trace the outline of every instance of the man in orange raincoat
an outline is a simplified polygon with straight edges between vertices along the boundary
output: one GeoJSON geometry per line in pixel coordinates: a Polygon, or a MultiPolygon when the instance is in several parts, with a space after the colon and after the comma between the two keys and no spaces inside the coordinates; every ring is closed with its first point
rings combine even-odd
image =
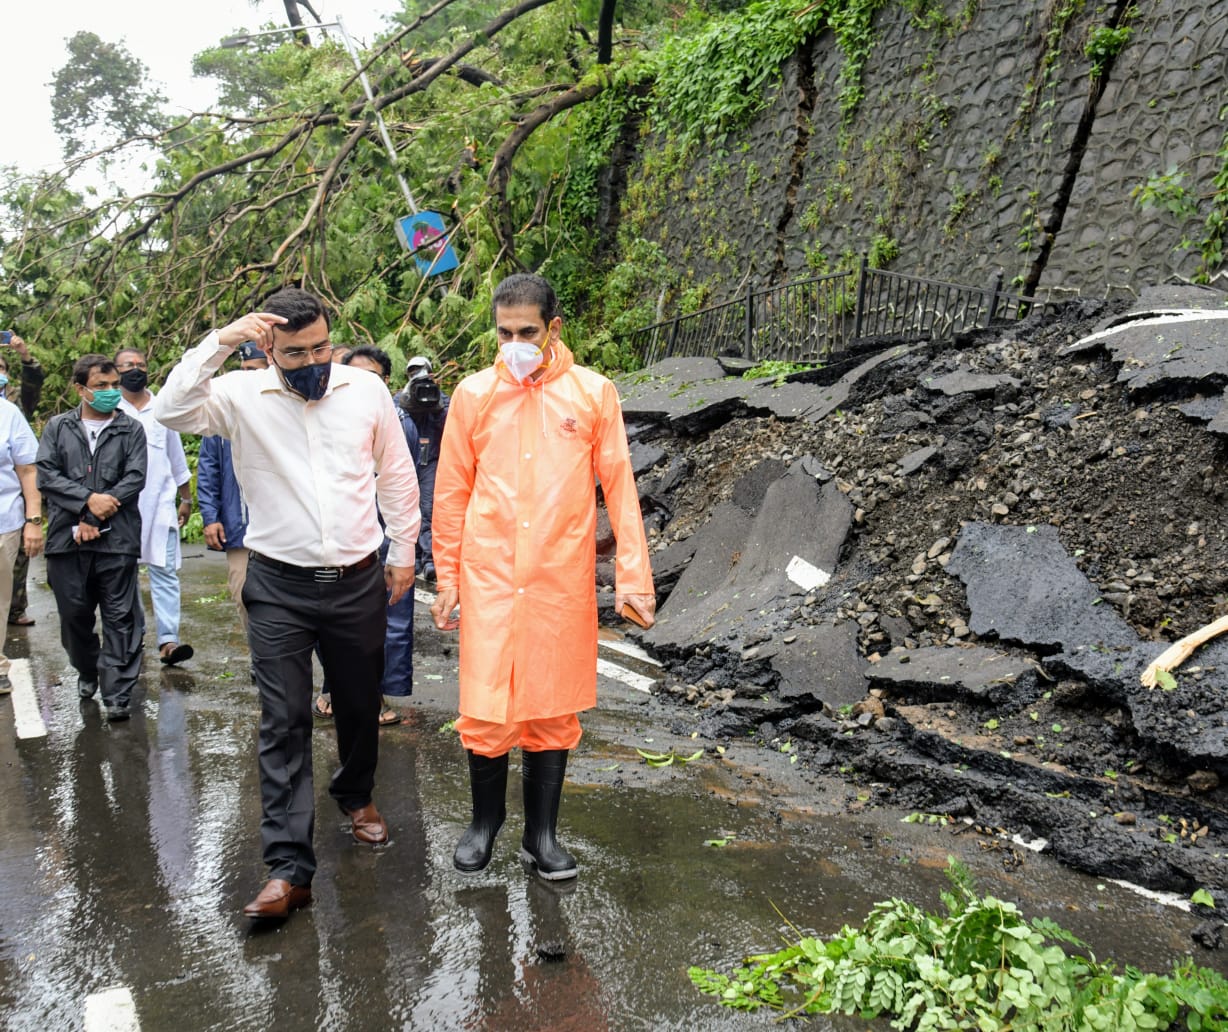
{"type": "Polygon", "coordinates": [[[517,273],[498,284],[491,302],[501,354],[492,366],[462,380],[453,396],[443,435],[436,482],[433,543],[438,593],[431,612],[440,630],[460,628],[459,711],[456,727],[468,754],[474,817],[455,849],[454,866],[463,872],[479,872],[489,863],[495,838],[504,821],[508,752],[521,747],[525,824],[520,858],[544,880],[564,880],[578,875],[576,861],[556,840],[557,815],[568,754],[582,737],[577,713],[596,705],[597,615],[595,584],[596,477],[599,481],[617,542],[616,611],[647,627],[654,623],[655,601],[648,551],[616,388],[606,377],[577,365],[559,336],[562,322],[554,289],[540,276],[517,273]],[[464,620],[452,615],[459,602],[464,620]]]}

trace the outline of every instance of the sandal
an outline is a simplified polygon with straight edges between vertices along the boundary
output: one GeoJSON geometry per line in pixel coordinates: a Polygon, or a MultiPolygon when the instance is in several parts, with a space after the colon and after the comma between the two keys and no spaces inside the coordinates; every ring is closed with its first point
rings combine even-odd
{"type": "Polygon", "coordinates": [[[403,718],[394,708],[385,703],[379,715],[379,724],[381,727],[397,725],[402,722],[403,718]]]}
{"type": "Polygon", "coordinates": [[[170,666],[176,665],[193,657],[195,651],[191,645],[175,643],[167,643],[161,650],[160,660],[162,664],[170,666]],[[171,644],[175,647],[168,649],[171,644]]]}
{"type": "Polygon", "coordinates": [[[324,719],[332,719],[333,715],[330,698],[325,695],[320,695],[317,699],[314,708],[314,715],[319,718],[324,719]]]}

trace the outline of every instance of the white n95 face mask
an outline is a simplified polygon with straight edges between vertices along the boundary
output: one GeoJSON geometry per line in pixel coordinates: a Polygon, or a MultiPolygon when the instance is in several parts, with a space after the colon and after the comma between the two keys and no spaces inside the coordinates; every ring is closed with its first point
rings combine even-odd
{"type": "Polygon", "coordinates": [[[530,342],[512,340],[502,343],[500,350],[502,357],[509,370],[518,382],[522,383],[543,364],[544,354],[541,348],[530,342]]]}

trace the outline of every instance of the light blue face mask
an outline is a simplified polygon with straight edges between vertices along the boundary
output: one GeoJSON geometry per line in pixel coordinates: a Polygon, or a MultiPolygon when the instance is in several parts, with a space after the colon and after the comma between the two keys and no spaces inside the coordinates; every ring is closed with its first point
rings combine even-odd
{"type": "Polygon", "coordinates": [[[4,373],[0,373],[0,392],[2,392],[9,382],[9,378],[4,373]]]}

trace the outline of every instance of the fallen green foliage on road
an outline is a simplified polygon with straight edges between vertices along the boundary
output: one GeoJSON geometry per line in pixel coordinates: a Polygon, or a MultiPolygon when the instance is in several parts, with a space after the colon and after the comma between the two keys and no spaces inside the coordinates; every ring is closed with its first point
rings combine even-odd
{"type": "Polygon", "coordinates": [[[895,899],[877,904],[860,930],[846,926],[828,942],[808,936],[777,953],[754,956],[730,975],[692,966],[688,974],[700,991],[716,996],[723,1005],[751,1012],[765,1006],[786,1012],[786,1016],[837,1012],[866,1019],[889,1018],[892,1028],[904,1030],[978,1029],[982,1032],[1116,1032],[1183,1027],[1193,1032],[1228,1029],[1228,981],[1212,970],[1197,967],[1188,959],[1166,975],[1150,974],[1128,967],[1118,974],[1113,963],[1067,952],[1063,946],[1086,950],[1086,945],[1050,919],[1025,920],[1014,904],[975,893],[966,869],[952,859],[948,871],[953,890],[942,894],[947,916],[926,913],[906,901],[895,899]]]}

